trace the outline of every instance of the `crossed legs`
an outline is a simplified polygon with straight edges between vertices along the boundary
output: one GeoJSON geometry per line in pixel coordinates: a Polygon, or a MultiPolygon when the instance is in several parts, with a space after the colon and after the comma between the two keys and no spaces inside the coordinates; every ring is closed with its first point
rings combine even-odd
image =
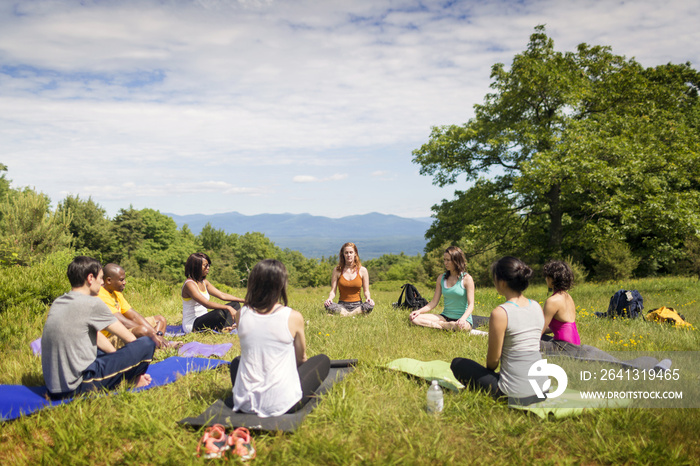
{"type": "Polygon", "coordinates": [[[411,322],[416,325],[430,328],[459,331],[460,330],[471,331],[472,327],[467,321],[466,328],[460,328],[457,321],[448,322],[443,315],[428,313],[418,315],[415,319],[414,318],[411,322]]]}

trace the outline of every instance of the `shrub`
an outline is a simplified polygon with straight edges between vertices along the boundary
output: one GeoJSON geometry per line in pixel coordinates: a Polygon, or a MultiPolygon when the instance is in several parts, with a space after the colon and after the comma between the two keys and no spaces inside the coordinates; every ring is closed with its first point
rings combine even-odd
{"type": "Polygon", "coordinates": [[[572,270],[574,275],[574,283],[578,285],[579,284],[584,284],[588,276],[588,271],[581,263],[577,261],[571,256],[565,256],[564,261],[568,263],[572,270]]]}
{"type": "Polygon", "coordinates": [[[42,261],[31,267],[15,266],[3,267],[0,276],[0,312],[4,312],[11,307],[20,307],[31,313],[44,312],[45,306],[70,289],[70,285],[66,276],[67,267],[76,253],[70,250],[63,250],[46,256],[42,261]]]}
{"type": "Polygon", "coordinates": [[[598,263],[595,267],[595,275],[598,280],[620,280],[629,278],[632,274],[632,272],[639,264],[640,258],[634,257],[628,244],[622,241],[614,240],[600,243],[596,248],[592,256],[598,263]]]}
{"type": "Polygon", "coordinates": [[[476,286],[493,286],[493,280],[491,274],[491,264],[502,256],[494,250],[489,250],[491,251],[482,252],[467,259],[467,270],[474,280],[476,286]]]}

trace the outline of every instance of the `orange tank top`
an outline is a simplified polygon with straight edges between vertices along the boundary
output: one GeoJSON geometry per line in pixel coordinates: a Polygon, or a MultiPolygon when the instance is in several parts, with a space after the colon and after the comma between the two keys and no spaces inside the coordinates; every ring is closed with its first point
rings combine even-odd
{"type": "Polygon", "coordinates": [[[342,273],[341,274],[338,282],[339,294],[340,292],[339,301],[350,302],[357,302],[361,301],[360,292],[362,285],[362,279],[359,272],[359,270],[354,279],[349,281],[345,279],[342,273]]]}

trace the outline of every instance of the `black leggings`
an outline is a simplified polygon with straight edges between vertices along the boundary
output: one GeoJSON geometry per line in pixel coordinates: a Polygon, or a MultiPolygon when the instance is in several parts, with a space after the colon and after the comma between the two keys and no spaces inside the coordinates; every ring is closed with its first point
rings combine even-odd
{"type": "Polygon", "coordinates": [[[501,398],[503,394],[498,387],[498,382],[501,376],[494,371],[487,368],[472,360],[464,358],[454,358],[451,363],[451,369],[455,377],[466,386],[473,390],[483,389],[490,395],[495,398],[501,398]]]}
{"type": "MultiPolygon", "coordinates": [[[[300,366],[298,366],[298,370],[302,391],[302,399],[286,412],[288,413],[294,413],[303,407],[311,398],[326,378],[330,370],[330,360],[325,354],[320,354],[310,358],[300,366]]],[[[231,361],[230,368],[230,374],[232,385],[234,387],[240,361],[240,355],[231,361]]]]}
{"type": "Polygon", "coordinates": [[[542,400],[535,395],[521,398],[509,397],[499,389],[498,384],[500,378],[500,374],[483,366],[472,360],[464,358],[454,358],[451,363],[451,369],[455,377],[466,386],[473,390],[478,390],[483,389],[491,396],[496,399],[503,399],[507,397],[510,404],[525,406],[542,400]]]}
{"type": "MultiPolygon", "coordinates": [[[[194,320],[192,331],[213,330],[219,331],[226,327],[233,326],[234,320],[229,311],[221,309],[214,309],[199,317],[194,320]]],[[[239,311],[241,305],[237,302],[226,303],[239,311]]]]}

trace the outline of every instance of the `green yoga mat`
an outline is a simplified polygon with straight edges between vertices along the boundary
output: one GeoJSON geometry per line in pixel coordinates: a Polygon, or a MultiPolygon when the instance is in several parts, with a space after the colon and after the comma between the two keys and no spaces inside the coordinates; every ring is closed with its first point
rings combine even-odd
{"type": "Polygon", "coordinates": [[[438,380],[439,385],[445,388],[456,392],[465,387],[454,377],[450,367],[450,363],[439,360],[430,361],[426,362],[410,358],[402,358],[390,362],[385,367],[389,369],[407,373],[412,375],[429,381],[438,380]]]}
{"type": "MultiPolygon", "coordinates": [[[[588,411],[603,408],[623,408],[630,405],[631,399],[621,399],[610,400],[602,399],[582,399],[579,390],[566,389],[562,395],[526,406],[512,404],[508,405],[512,408],[532,413],[544,419],[551,417],[562,418],[576,416],[588,411]]],[[[450,363],[438,360],[426,362],[410,358],[402,358],[390,362],[384,367],[409,374],[429,381],[436,380],[442,387],[455,391],[465,388],[454,376],[450,368],[450,363]]]]}
{"type": "Polygon", "coordinates": [[[544,419],[551,417],[558,419],[568,417],[577,416],[581,414],[595,409],[606,408],[623,408],[629,406],[632,400],[627,399],[616,399],[612,400],[600,399],[581,399],[580,391],[571,389],[566,389],[563,394],[555,398],[549,399],[526,406],[510,405],[511,408],[527,411],[536,415],[544,419]]]}

